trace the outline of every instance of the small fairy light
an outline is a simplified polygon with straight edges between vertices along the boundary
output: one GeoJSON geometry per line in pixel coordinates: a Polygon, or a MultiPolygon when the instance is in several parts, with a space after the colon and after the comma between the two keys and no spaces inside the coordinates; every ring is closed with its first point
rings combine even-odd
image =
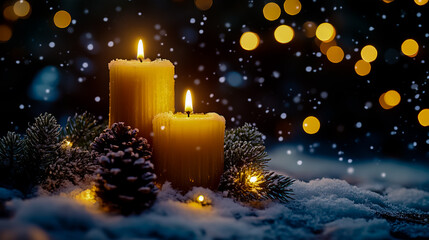
{"type": "Polygon", "coordinates": [[[92,205],[96,203],[95,192],[96,188],[94,185],[92,188],[84,190],[75,195],[74,198],[78,201],[84,204],[92,205]]]}
{"type": "Polygon", "coordinates": [[[246,180],[246,184],[248,188],[249,186],[249,191],[257,193],[262,190],[261,183],[262,185],[264,181],[264,177],[261,172],[250,172],[251,170],[244,175],[247,175],[246,180]]]}
{"type": "Polygon", "coordinates": [[[254,183],[259,179],[255,176],[251,176],[253,177],[250,177],[249,182],[253,184],[254,183]]]}
{"type": "Polygon", "coordinates": [[[73,143],[71,141],[67,140],[65,140],[63,144],[64,149],[65,148],[69,148],[72,147],[73,143]]]}
{"type": "Polygon", "coordinates": [[[200,195],[197,197],[197,201],[200,203],[203,203],[205,199],[206,198],[202,195],[200,195]]]}
{"type": "Polygon", "coordinates": [[[210,206],[211,204],[211,199],[206,196],[202,194],[196,194],[198,195],[194,195],[194,200],[190,202],[190,205],[196,207],[203,207],[210,206]]]}

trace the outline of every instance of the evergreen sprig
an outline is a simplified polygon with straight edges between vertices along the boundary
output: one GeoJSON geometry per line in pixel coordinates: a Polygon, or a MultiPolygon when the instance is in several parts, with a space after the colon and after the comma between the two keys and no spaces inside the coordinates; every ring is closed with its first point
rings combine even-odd
{"type": "Polygon", "coordinates": [[[269,160],[266,152],[262,135],[257,128],[247,123],[243,126],[235,129],[227,130],[225,134],[224,155],[224,170],[219,189],[228,195],[242,202],[249,202],[261,200],[276,200],[284,203],[291,200],[292,189],[287,188],[295,181],[289,177],[283,176],[270,171],[266,170],[267,164],[269,160]]]}
{"type": "Polygon", "coordinates": [[[78,114],[76,113],[73,117],[69,117],[65,126],[63,130],[63,135],[66,140],[71,142],[72,146],[77,147],[84,148],[82,149],[90,150],[90,145],[95,138],[106,128],[106,123],[101,123],[96,120],[95,116],[87,112],[82,113],[84,114],[78,114]]]}
{"type": "Polygon", "coordinates": [[[225,135],[225,143],[229,143],[229,144],[225,144],[225,148],[230,146],[228,145],[235,142],[246,142],[251,146],[264,146],[263,135],[262,133],[258,131],[258,128],[249,123],[245,123],[244,125],[235,129],[226,130],[225,135]]]}
{"type": "Polygon", "coordinates": [[[65,182],[70,182],[76,184],[86,176],[91,175],[94,171],[95,156],[90,152],[90,144],[93,140],[92,137],[98,136],[104,127],[90,114],[86,113],[80,114],[76,114],[73,118],[69,118],[65,129],[63,130],[53,115],[45,113],[35,118],[34,123],[30,124],[26,131],[26,135],[22,137],[16,133],[10,132],[5,136],[0,139],[0,185],[16,188],[28,193],[34,186],[39,185],[51,192],[55,192],[59,188],[63,186],[65,182]],[[71,142],[73,144],[67,144],[66,140],[71,142]]]}
{"type": "Polygon", "coordinates": [[[59,150],[61,146],[60,135],[61,126],[57,122],[56,118],[52,115],[48,113],[45,113],[35,118],[35,122],[31,125],[30,125],[26,132],[27,134],[25,138],[26,150],[26,165],[30,167],[33,171],[31,172],[37,184],[39,184],[45,177],[45,170],[48,166],[56,161],[60,156],[59,150]]]}
{"type": "Polygon", "coordinates": [[[7,135],[0,138],[0,180],[4,185],[11,186],[15,184],[18,176],[23,174],[20,171],[20,165],[22,161],[24,155],[25,145],[23,140],[20,135],[13,132],[8,132],[7,135]]]}
{"type": "Polygon", "coordinates": [[[81,181],[92,174],[96,170],[95,161],[95,156],[92,155],[90,151],[76,147],[72,147],[64,146],[61,150],[61,154],[59,158],[45,169],[46,175],[46,179],[43,180],[41,184],[42,188],[50,192],[55,192],[62,187],[68,182],[72,184],[77,185],[81,181]]]}

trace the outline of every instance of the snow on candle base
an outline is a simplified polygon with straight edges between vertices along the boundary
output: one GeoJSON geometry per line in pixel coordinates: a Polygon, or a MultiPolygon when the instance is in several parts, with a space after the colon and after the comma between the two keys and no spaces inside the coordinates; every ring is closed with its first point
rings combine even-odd
{"type": "Polygon", "coordinates": [[[170,112],[158,114],[153,120],[154,138],[154,148],[153,150],[155,167],[158,177],[161,181],[170,181],[175,188],[187,190],[194,186],[200,186],[212,189],[217,189],[223,172],[224,162],[224,141],[225,121],[224,117],[215,113],[199,114],[191,114],[188,118],[188,114],[178,113],[174,114],[170,112]]]}
{"type": "Polygon", "coordinates": [[[110,93],[109,126],[116,122],[125,122],[126,124],[139,129],[139,136],[146,137],[151,143],[152,121],[155,115],[163,112],[174,111],[174,66],[170,61],[158,59],[154,61],[146,59],[142,61],[136,60],[119,60],[114,60],[109,63],[110,77],[110,93]]]}

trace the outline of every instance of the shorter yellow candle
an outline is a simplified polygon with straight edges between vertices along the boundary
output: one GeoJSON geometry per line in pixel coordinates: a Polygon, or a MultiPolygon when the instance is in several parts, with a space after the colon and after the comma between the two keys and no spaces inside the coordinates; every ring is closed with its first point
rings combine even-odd
{"type": "Polygon", "coordinates": [[[155,167],[159,178],[162,181],[168,180],[172,183],[173,187],[185,190],[189,189],[193,186],[200,186],[213,189],[217,189],[223,171],[224,161],[224,142],[225,118],[215,113],[199,114],[192,114],[192,106],[185,107],[186,114],[182,113],[178,113],[174,114],[170,112],[158,114],[153,121],[154,139],[153,150],[155,167]]]}

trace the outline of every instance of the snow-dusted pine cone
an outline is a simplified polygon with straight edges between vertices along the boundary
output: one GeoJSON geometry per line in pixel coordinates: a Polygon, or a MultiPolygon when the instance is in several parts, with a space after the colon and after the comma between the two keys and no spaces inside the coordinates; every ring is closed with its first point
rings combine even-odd
{"type": "Polygon", "coordinates": [[[141,137],[137,139],[137,134],[139,131],[137,128],[133,129],[129,126],[127,126],[122,122],[112,124],[111,128],[106,129],[101,133],[99,137],[96,137],[94,141],[91,145],[92,150],[93,150],[98,154],[106,154],[110,151],[117,151],[121,150],[123,151],[130,147],[134,149],[134,153],[138,153],[140,157],[144,156],[151,155],[150,146],[147,142],[147,140],[141,137]]]}
{"type": "Polygon", "coordinates": [[[92,145],[93,150],[97,152],[97,160],[100,168],[96,171],[97,175],[96,183],[97,187],[97,195],[102,201],[103,205],[112,211],[119,211],[124,214],[138,213],[151,206],[156,198],[157,193],[159,191],[154,182],[156,178],[154,171],[154,167],[151,161],[151,152],[146,139],[142,138],[136,138],[137,130],[123,124],[125,123],[116,123],[112,125],[112,129],[107,129],[96,139],[92,145]]]}

